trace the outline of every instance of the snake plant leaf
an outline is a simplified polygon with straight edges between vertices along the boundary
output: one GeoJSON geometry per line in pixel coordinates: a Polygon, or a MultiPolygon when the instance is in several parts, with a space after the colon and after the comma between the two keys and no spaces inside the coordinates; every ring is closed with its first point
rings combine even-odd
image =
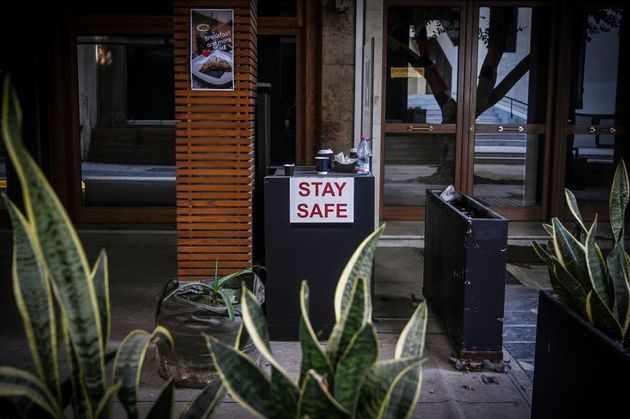
{"type": "Polygon", "coordinates": [[[601,251],[598,252],[598,247],[595,242],[595,238],[597,230],[597,215],[588,232],[585,244],[586,260],[586,265],[590,279],[591,285],[600,297],[605,305],[609,307],[613,306],[612,300],[609,298],[608,289],[608,279],[606,275],[605,265],[602,264],[601,255],[601,251]]]}
{"type": "Polygon", "coordinates": [[[585,247],[572,235],[569,232],[557,218],[552,219],[554,232],[553,239],[553,243],[557,259],[564,267],[568,273],[580,283],[585,290],[591,289],[591,282],[588,271],[585,267],[587,266],[586,259],[586,254],[585,247]]]}
{"type": "Polygon", "coordinates": [[[57,329],[52,295],[43,258],[37,246],[37,241],[29,224],[16,206],[3,193],[2,195],[6,209],[10,217],[13,228],[13,250],[12,273],[13,287],[17,306],[21,315],[30,350],[38,377],[56,397],[59,402],[61,400],[60,377],[58,362],[57,329]]]}
{"type": "Polygon", "coordinates": [[[532,247],[537,256],[542,260],[548,263],[548,264],[551,263],[551,254],[548,253],[546,249],[537,242],[536,241],[532,241],[532,247]]]}
{"type": "MultiPolygon", "coordinates": [[[[69,331],[68,320],[62,317],[62,336],[66,352],[66,356],[69,361],[68,364],[70,375],[69,379],[71,384],[70,388],[71,392],[69,395],[63,394],[62,399],[64,402],[63,407],[65,407],[65,400],[69,399],[72,405],[74,416],[78,418],[92,417],[92,405],[84,382],[81,378],[81,372],[77,357],[71,339],[69,331]]],[[[63,390],[66,390],[65,384],[63,390]]]]}
{"type": "Polygon", "coordinates": [[[569,210],[580,226],[583,233],[586,234],[588,231],[582,219],[576,199],[574,195],[570,190],[565,188],[565,198],[569,210]]]}
{"type": "Polygon", "coordinates": [[[300,292],[300,304],[301,316],[299,326],[299,333],[301,345],[302,357],[298,386],[301,388],[309,370],[314,370],[318,375],[327,377],[329,381],[330,386],[334,388],[333,377],[333,369],[331,364],[320,344],[310,322],[308,309],[309,305],[309,296],[310,290],[307,281],[302,281],[300,292]]]}
{"type": "Polygon", "coordinates": [[[624,161],[622,158],[619,162],[614,175],[610,195],[609,209],[610,223],[615,243],[623,240],[624,219],[630,193],[628,175],[624,161]]]}
{"type": "Polygon", "coordinates": [[[62,418],[63,416],[60,408],[52,394],[38,378],[28,372],[14,368],[5,366],[0,366],[0,398],[25,397],[41,408],[55,418],[62,418]]]}
{"type": "Polygon", "coordinates": [[[2,132],[7,152],[15,169],[22,187],[24,204],[29,221],[33,227],[48,268],[52,280],[54,293],[69,321],[70,331],[77,356],[90,397],[94,406],[103,395],[105,380],[105,369],[103,357],[102,331],[94,287],[89,278],[89,270],[85,254],[76,232],[62,205],[40,169],[24,147],[21,137],[22,114],[15,90],[11,85],[9,77],[5,77],[3,88],[2,107],[2,132]]]}
{"type": "Polygon", "coordinates": [[[215,365],[223,383],[227,388],[232,397],[236,400],[251,413],[259,417],[268,417],[269,405],[271,401],[271,384],[269,379],[263,371],[247,356],[218,340],[210,336],[205,336],[207,344],[211,352],[215,365]]]}
{"type": "Polygon", "coordinates": [[[234,290],[225,288],[223,288],[218,290],[218,292],[222,299],[224,303],[225,304],[229,319],[232,320],[234,319],[234,309],[233,305],[232,300],[234,294],[234,290]]]}
{"type": "Polygon", "coordinates": [[[392,396],[392,392],[396,385],[408,372],[417,368],[421,365],[422,361],[421,357],[407,357],[385,360],[376,362],[367,372],[360,390],[359,400],[357,405],[356,418],[381,418],[383,415],[392,396]]]}
{"type": "Polygon", "coordinates": [[[334,326],[328,341],[326,351],[328,357],[334,367],[341,356],[345,351],[354,335],[367,324],[366,323],[371,320],[370,298],[365,278],[359,277],[354,280],[353,288],[349,305],[343,308],[344,311],[334,326]]]}
{"type": "Polygon", "coordinates": [[[399,337],[395,350],[394,358],[397,358],[413,356],[423,356],[425,338],[428,318],[428,310],[426,302],[421,302],[415,310],[399,337]]]}
{"type": "Polygon", "coordinates": [[[138,417],[137,396],[141,370],[145,355],[149,346],[154,340],[162,338],[166,339],[172,345],[173,340],[168,330],[161,326],[157,326],[152,333],[141,330],[135,330],[129,333],[122,342],[117,352],[113,367],[114,373],[114,380],[121,380],[121,387],[118,393],[118,397],[127,413],[129,418],[134,419],[138,417]]]}
{"type": "Polygon", "coordinates": [[[625,253],[622,242],[618,242],[613,248],[609,254],[607,259],[608,269],[614,294],[614,304],[612,307],[612,312],[621,325],[623,331],[627,331],[630,320],[630,284],[626,275],[626,270],[624,265],[626,264],[625,253]]]}
{"type": "MultiPolygon", "coordinates": [[[[410,418],[416,406],[420,396],[422,380],[422,367],[419,366],[405,373],[401,378],[394,386],[386,408],[383,417],[388,418],[410,418]]],[[[395,351],[395,358],[409,357],[411,356],[420,357],[423,355],[428,316],[428,309],[426,303],[422,302],[418,306],[402,332],[398,340],[395,351]]]]}
{"type": "MultiPolygon", "coordinates": [[[[564,300],[567,304],[575,309],[584,315],[586,314],[585,309],[585,305],[588,292],[583,287],[565,268],[558,260],[557,258],[553,257],[552,261],[553,267],[553,273],[558,281],[568,294],[568,300],[564,300]]],[[[562,292],[559,292],[554,289],[562,298],[563,296],[562,292]]],[[[591,290],[590,286],[587,290],[591,290]]]]}
{"type": "Polygon", "coordinates": [[[92,270],[90,277],[94,285],[99,310],[99,314],[103,333],[103,344],[105,349],[110,336],[111,326],[110,300],[109,289],[109,276],[107,255],[104,248],[102,249],[92,270]]]}
{"type": "Polygon", "coordinates": [[[328,388],[325,378],[310,370],[302,386],[299,403],[298,418],[318,418],[343,419],[352,417],[332,396],[328,388]]]}
{"type": "Polygon", "coordinates": [[[174,402],[174,379],[170,378],[161,392],[157,399],[151,407],[147,414],[146,419],[169,419],[171,416],[172,409],[174,402]]]}
{"type": "Polygon", "coordinates": [[[548,234],[549,236],[553,236],[553,226],[545,223],[542,224],[542,225],[544,229],[548,234]]]}
{"type": "MultiPolygon", "coordinates": [[[[372,276],[373,261],[378,240],[385,228],[385,223],[372,233],[360,244],[351,257],[343,270],[336,287],[334,299],[334,305],[335,317],[337,321],[341,318],[344,308],[348,305],[351,298],[355,280],[359,277],[365,278],[368,282],[368,287],[372,276]]],[[[368,305],[370,318],[371,316],[371,302],[368,305]]],[[[371,294],[368,288],[368,295],[372,295],[371,294]]]]}
{"type": "Polygon", "coordinates": [[[357,390],[361,386],[364,376],[371,365],[376,361],[378,354],[378,344],[375,330],[373,325],[368,323],[358,332],[354,336],[343,355],[341,357],[337,365],[334,382],[334,397],[346,410],[352,414],[355,412],[359,394],[357,390]]]}
{"type": "Polygon", "coordinates": [[[225,397],[227,390],[223,384],[221,379],[217,378],[207,385],[203,390],[185,409],[179,417],[181,419],[209,419],[225,397]]]}
{"type": "Polygon", "coordinates": [[[271,417],[278,415],[282,416],[290,412],[293,416],[297,409],[297,403],[299,396],[299,389],[292,381],[284,370],[272,356],[269,340],[269,334],[263,311],[255,295],[245,287],[243,287],[241,307],[242,308],[243,322],[252,341],[263,357],[270,363],[271,369],[271,391],[272,403],[269,404],[268,413],[271,417]],[[276,409],[284,404],[285,408],[276,409]]]}
{"type": "Polygon", "coordinates": [[[96,410],[94,417],[97,419],[109,419],[111,416],[111,402],[114,396],[120,388],[122,382],[118,381],[111,386],[111,387],[107,389],[103,398],[99,403],[96,410]]]}
{"type": "Polygon", "coordinates": [[[588,295],[586,301],[586,309],[587,317],[593,325],[614,340],[620,342],[623,340],[623,332],[621,326],[612,313],[602,301],[597,293],[591,290],[588,295]]]}
{"type": "Polygon", "coordinates": [[[554,266],[552,262],[548,266],[549,268],[549,275],[550,283],[554,292],[559,296],[562,301],[576,311],[584,316],[585,314],[585,306],[576,304],[574,298],[571,294],[559,279],[554,266]]]}

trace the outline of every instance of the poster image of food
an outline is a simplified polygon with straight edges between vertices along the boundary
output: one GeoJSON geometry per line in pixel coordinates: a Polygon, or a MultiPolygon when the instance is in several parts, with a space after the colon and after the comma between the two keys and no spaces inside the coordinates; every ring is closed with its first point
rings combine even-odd
{"type": "Polygon", "coordinates": [[[190,30],[191,54],[190,58],[191,90],[234,90],[234,14],[232,9],[191,9],[190,22],[190,30]]]}

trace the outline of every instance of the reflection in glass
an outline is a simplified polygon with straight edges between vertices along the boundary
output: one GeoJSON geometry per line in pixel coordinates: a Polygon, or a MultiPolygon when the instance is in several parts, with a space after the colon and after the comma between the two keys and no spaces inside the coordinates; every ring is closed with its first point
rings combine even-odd
{"type": "Polygon", "coordinates": [[[450,7],[413,6],[391,6],[388,10],[387,32],[386,117],[387,122],[423,123],[436,124],[454,124],[456,120],[459,31],[459,9],[450,7]]]}
{"type": "Polygon", "coordinates": [[[289,36],[262,36],[258,37],[258,83],[267,83],[271,84],[270,147],[270,165],[282,165],[286,163],[296,163],[296,38],[289,36]]]}
{"type": "Polygon", "coordinates": [[[448,135],[387,135],[385,139],[384,178],[384,205],[389,206],[420,206],[425,204],[426,188],[433,188],[441,189],[453,183],[455,136],[448,135]]]}
{"type": "Polygon", "coordinates": [[[260,17],[289,17],[296,16],[297,10],[297,0],[259,0],[257,3],[257,15],[260,17]]]}
{"type": "Polygon", "coordinates": [[[172,38],[153,36],[82,36],[77,39],[78,94],[81,163],[84,203],[88,206],[175,206],[175,136],[173,74],[174,65],[172,38]]]}
{"type": "Polygon", "coordinates": [[[566,187],[573,191],[579,203],[585,206],[605,206],[608,200],[609,190],[615,168],[619,160],[630,156],[628,138],[614,134],[615,126],[627,124],[628,106],[628,83],[621,83],[628,70],[627,54],[621,53],[626,49],[623,25],[624,9],[610,9],[578,8],[575,14],[573,40],[571,83],[568,122],[578,127],[582,134],[569,135],[567,139],[566,187]]]}
{"type": "Polygon", "coordinates": [[[542,176],[544,143],[542,135],[518,133],[487,134],[475,134],[474,175],[474,197],[489,206],[508,207],[537,206],[541,204],[542,176]]]}
{"type": "Polygon", "coordinates": [[[545,122],[547,82],[548,77],[550,13],[544,8],[510,7],[481,7],[479,11],[478,46],[478,82],[476,94],[476,124],[529,124],[545,122]]]}
{"type": "MultiPolygon", "coordinates": [[[[7,185],[6,181],[7,177],[6,168],[6,164],[8,157],[6,154],[4,146],[0,140],[0,192],[7,194],[7,185]]],[[[0,208],[4,208],[4,201],[0,199],[0,208]]]]}

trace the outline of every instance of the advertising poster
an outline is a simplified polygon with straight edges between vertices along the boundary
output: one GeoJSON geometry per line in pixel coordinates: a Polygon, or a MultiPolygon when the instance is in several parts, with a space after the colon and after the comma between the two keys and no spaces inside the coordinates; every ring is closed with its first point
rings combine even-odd
{"type": "Polygon", "coordinates": [[[234,14],[232,9],[191,9],[190,24],[190,31],[191,53],[190,60],[191,90],[234,90],[234,14]]]}

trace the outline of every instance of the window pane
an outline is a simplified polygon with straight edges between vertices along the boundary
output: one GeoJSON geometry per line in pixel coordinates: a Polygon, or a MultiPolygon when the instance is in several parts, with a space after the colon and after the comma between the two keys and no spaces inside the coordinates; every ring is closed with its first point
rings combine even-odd
{"type": "Polygon", "coordinates": [[[459,34],[459,9],[450,7],[392,6],[388,9],[387,29],[386,108],[386,122],[424,123],[437,124],[454,124],[456,119],[457,105],[457,86],[459,34]]]}
{"type": "Polygon", "coordinates": [[[620,114],[624,95],[620,90],[621,85],[618,81],[618,75],[623,74],[620,54],[621,28],[623,19],[624,9],[591,9],[577,8],[574,23],[574,34],[572,72],[569,119],[569,124],[588,125],[613,125],[627,122],[625,118],[621,119],[615,114],[620,114]]]}
{"type": "Polygon", "coordinates": [[[421,206],[425,204],[426,189],[443,188],[453,183],[454,175],[454,153],[455,139],[454,135],[386,135],[385,140],[384,188],[384,205],[389,206],[421,206]]]}
{"type": "Polygon", "coordinates": [[[474,197],[487,205],[505,207],[536,206],[541,204],[543,158],[544,148],[544,136],[535,134],[515,133],[503,133],[499,134],[475,134],[474,197]]]}
{"type": "Polygon", "coordinates": [[[81,172],[85,206],[171,206],[175,204],[174,120],[173,57],[173,38],[156,36],[114,36],[78,37],[77,45],[78,91],[81,162],[81,172]]]}
{"type": "Polygon", "coordinates": [[[258,83],[271,83],[270,103],[271,101],[270,128],[270,165],[282,165],[286,163],[295,163],[296,155],[296,38],[289,36],[259,36],[258,43],[258,83]]]}
{"type": "Polygon", "coordinates": [[[482,7],[479,11],[478,50],[478,82],[476,96],[476,124],[522,124],[545,123],[547,92],[547,82],[549,67],[549,48],[550,12],[545,8],[509,7],[482,7]]]}
{"type": "Polygon", "coordinates": [[[257,4],[257,8],[258,16],[269,17],[289,17],[296,16],[297,12],[297,0],[260,0],[257,4]]]}

